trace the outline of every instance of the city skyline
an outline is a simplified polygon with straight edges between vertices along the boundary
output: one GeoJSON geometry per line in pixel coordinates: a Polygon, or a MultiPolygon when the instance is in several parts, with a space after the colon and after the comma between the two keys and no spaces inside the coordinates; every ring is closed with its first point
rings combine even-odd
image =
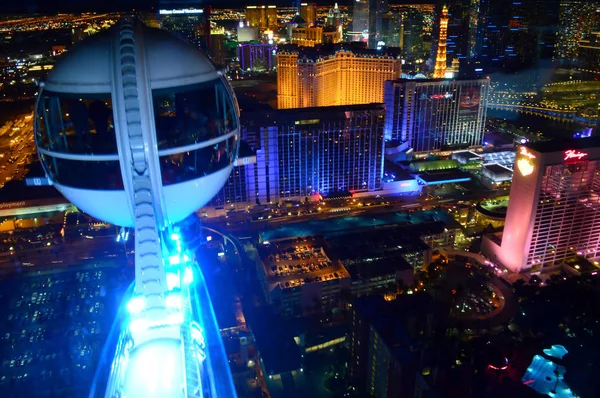
{"type": "MultiPolygon", "coordinates": [[[[379,0],[338,2],[227,2],[159,1],[165,7],[126,10],[141,2],[121,2],[121,11],[105,12],[96,3],[62,4],[65,12],[4,17],[0,24],[0,233],[0,293],[6,302],[0,311],[0,395],[172,398],[411,397],[419,398],[594,397],[600,393],[600,379],[588,370],[600,367],[600,211],[598,192],[600,185],[600,6],[573,0],[455,0],[402,4],[379,0]]],[[[34,11],[40,0],[17,5],[34,11]]]]}

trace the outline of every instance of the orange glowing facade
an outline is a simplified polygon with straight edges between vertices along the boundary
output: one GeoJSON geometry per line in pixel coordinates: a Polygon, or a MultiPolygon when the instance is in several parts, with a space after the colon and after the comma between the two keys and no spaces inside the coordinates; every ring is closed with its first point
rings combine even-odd
{"type": "Polygon", "coordinates": [[[278,27],[277,9],[275,5],[270,5],[266,6],[246,6],[245,13],[247,25],[261,29],[272,29],[278,27]]]}
{"type": "Polygon", "coordinates": [[[440,27],[438,44],[436,57],[436,61],[434,71],[433,78],[444,78],[445,76],[447,65],[446,51],[447,39],[447,31],[449,18],[448,17],[448,8],[444,5],[440,19],[440,27]]]}
{"type": "Polygon", "coordinates": [[[351,46],[338,45],[334,46],[317,46],[313,48],[305,48],[294,45],[280,46],[277,56],[278,109],[282,109],[377,103],[383,103],[385,81],[398,79],[401,73],[401,62],[399,49],[388,48],[384,51],[351,48],[351,46]]]}
{"type": "Polygon", "coordinates": [[[313,47],[323,42],[323,28],[316,26],[308,26],[306,27],[297,27],[292,29],[291,43],[306,47],[313,47]]]}

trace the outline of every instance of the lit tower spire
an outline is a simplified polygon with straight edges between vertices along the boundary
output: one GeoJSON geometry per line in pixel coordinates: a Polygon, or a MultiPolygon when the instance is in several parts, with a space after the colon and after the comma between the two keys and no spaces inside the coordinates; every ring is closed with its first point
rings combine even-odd
{"type": "Polygon", "coordinates": [[[434,71],[433,78],[444,78],[447,66],[446,52],[447,34],[448,20],[449,22],[448,13],[448,9],[445,4],[442,9],[442,13],[440,19],[440,24],[438,44],[436,58],[435,67],[434,71]]]}

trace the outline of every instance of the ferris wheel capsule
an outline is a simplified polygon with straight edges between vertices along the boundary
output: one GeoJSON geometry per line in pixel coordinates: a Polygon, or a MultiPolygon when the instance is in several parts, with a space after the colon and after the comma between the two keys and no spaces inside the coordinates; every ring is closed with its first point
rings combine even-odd
{"type": "Polygon", "coordinates": [[[236,160],[239,141],[239,111],[235,97],[227,80],[200,50],[164,31],[147,27],[131,18],[85,40],[63,55],[41,85],[35,109],[35,140],[41,162],[47,175],[57,189],[77,207],[96,218],[121,226],[133,226],[135,221],[134,206],[136,192],[133,186],[136,176],[146,173],[152,177],[150,190],[155,198],[156,212],[159,224],[180,221],[208,202],[226,182],[236,160]]]}

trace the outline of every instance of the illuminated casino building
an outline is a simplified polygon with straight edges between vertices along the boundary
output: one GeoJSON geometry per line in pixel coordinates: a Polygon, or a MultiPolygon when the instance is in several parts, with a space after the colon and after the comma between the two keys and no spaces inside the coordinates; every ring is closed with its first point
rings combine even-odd
{"type": "Polygon", "coordinates": [[[305,23],[304,26],[291,27],[291,35],[290,39],[291,43],[299,46],[310,47],[323,43],[323,27],[317,26],[311,26],[305,23]]]}
{"type": "Polygon", "coordinates": [[[407,142],[417,152],[436,151],[482,145],[489,91],[489,79],[466,80],[430,79],[414,80],[402,79],[394,81],[386,81],[385,86],[386,123],[385,128],[386,139],[407,142]]]}
{"type": "Polygon", "coordinates": [[[352,36],[353,41],[362,41],[368,38],[369,26],[369,12],[370,0],[356,0],[351,2],[352,20],[352,25],[351,32],[349,32],[352,36]]]}
{"type": "Polygon", "coordinates": [[[278,46],[277,63],[277,71],[278,109],[376,103],[384,102],[384,81],[398,79],[401,73],[400,48],[386,48],[379,50],[364,49],[354,44],[339,44],[335,45],[321,45],[311,48],[288,45],[278,46]]]}
{"type": "Polygon", "coordinates": [[[383,26],[383,15],[387,12],[388,4],[388,0],[355,0],[350,2],[352,18],[352,24],[351,31],[348,33],[352,41],[363,41],[368,43],[369,48],[378,48],[378,43],[382,40],[383,26]]]}
{"type": "Polygon", "coordinates": [[[581,40],[579,41],[577,58],[579,69],[588,75],[596,77],[600,74],[600,31],[590,33],[589,39],[581,40]]]}
{"type": "Polygon", "coordinates": [[[252,5],[250,6],[246,6],[245,15],[246,13],[246,21],[249,26],[255,27],[261,29],[270,29],[277,28],[278,23],[277,14],[277,9],[275,5],[261,6],[256,6],[252,5]]]}
{"type": "MultiPolygon", "coordinates": [[[[223,189],[215,196],[209,206],[217,208],[225,206],[242,208],[258,203],[278,203],[283,200],[292,199],[302,200],[318,193],[324,196],[340,191],[367,192],[377,192],[383,188],[383,153],[384,149],[383,128],[385,110],[382,104],[357,105],[315,108],[290,109],[244,114],[243,137],[256,152],[240,158],[223,189]]],[[[418,189],[413,178],[396,190],[409,192],[418,189]]]]}
{"type": "Polygon", "coordinates": [[[579,40],[589,40],[591,32],[596,28],[600,15],[600,5],[584,0],[563,0],[560,5],[559,24],[557,31],[557,36],[556,57],[560,59],[569,60],[573,60],[577,58],[579,40]]]}
{"type": "Polygon", "coordinates": [[[237,53],[241,69],[245,71],[248,70],[261,72],[260,71],[274,70],[276,64],[276,46],[271,44],[261,43],[240,43],[237,49],[237,53]]]}
{"type": "Polygon", "coordinates": [[[277,126],[267,127],[263,138],[272,159],[276,153],[279,161],[277,179],[269,178],[270,187],[277,188],[277,193],[280,198],[297,197],[301,198],[316,193],[328,194],[340,191],[353,191],[362,192],[380,190],[383,171],[383,132],[384,110],[382,105],[367,105],[345,106],[327,108],[299,109],[278,112],[277,126]]]}
{"type": "Polygon", "coordinates": [[[202,48],[206,47],[208,41],[204,36],[204,26],[206,23],[206,17],[201,1],[191,0],[162,0],[159,2],[158,19],[161,28],[172,32],[181,38],[193,43],[202,48]]]}
{"type": "Polygon", "coordinates": [[[301,3],[299,10],[299,15],[307,22],[308,26],[313,26],[316,24],[317,14],[317,7],[316,3],[301,3]]]}
{"type": "Polygon", "coordinates": [[[516,159],[504,232],[500,235],[485,236],[481,251],[492,260],[496,261],[512,271],[518,272],[532,270],[538,271],[542,268],[561,264],[565,260],[578,256],[594,258],[600,255],[600,172],[600,139],[596,137],[567,141],[548,141],[529,144],[519,147],[516,159]]]}

